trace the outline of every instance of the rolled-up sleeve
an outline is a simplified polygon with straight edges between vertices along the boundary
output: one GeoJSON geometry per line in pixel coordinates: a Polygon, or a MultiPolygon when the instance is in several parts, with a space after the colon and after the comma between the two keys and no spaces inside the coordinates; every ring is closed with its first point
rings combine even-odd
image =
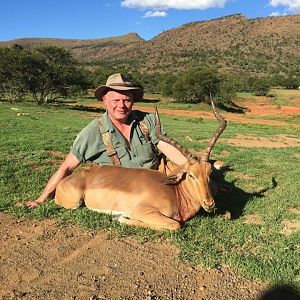
{"type": "Polygon", "coordinates": [[[100,134],[97,120],[94,120],[89,124],[78,134],[71,147],[70,152],[74,154],[81,163],[85,163],[87,161],[93,160],[93,158],[99,156],[100,153],[106,151],[100,134]]]}

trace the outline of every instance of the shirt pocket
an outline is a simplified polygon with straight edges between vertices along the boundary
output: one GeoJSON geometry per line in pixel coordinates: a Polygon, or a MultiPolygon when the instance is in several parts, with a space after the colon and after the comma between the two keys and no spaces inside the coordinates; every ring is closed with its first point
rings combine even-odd
{"type": "Polygon", "coordinates": [[[148,142],[142,145],[138,145],[136,148],[136,152],[135,153],[136,159],[141,167],[148,167],[153,165],[157,158],[157,155],[154,147],[152,143],[150,142],[148,142]],[[150,162],[150,166],[149,164],[150,162]]]}
{"type": "Polygon", "coordinates": [[[117,147],[115,150],[119,159],[122,160],[122,158],[124,158],[126,156],[127,152],[126,148],[121,146],[122,147],[117,147]]]}
{"type": "MultiPolygon", "coordinates": [[[[99,157],[100,158],[97,158],[95,162],[99,164],[108,165],[113,165],[113,161],[111,156],[109,156],[107,150],[105,149],[99,157]]],[[[124,147],[120,147],[116,149],[115,149],[117,157],[118,157],[122,165],[123,165],[124,159],[126,155],[126,150],[124,147]]]]}

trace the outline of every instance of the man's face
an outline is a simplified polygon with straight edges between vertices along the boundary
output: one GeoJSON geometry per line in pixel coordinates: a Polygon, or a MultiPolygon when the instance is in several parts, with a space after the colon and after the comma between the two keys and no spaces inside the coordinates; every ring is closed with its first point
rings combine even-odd
{"type": "Polygon", "coordinates": [[[115,91],[111,90],[106,93],[103,97],[103,101],[106,107],[109,116],[112,121],[116,121],[118,122],[125,123],[127,122],[129,113],[132,111],[133,101],[132,92],[128,91],[115,91]]]}

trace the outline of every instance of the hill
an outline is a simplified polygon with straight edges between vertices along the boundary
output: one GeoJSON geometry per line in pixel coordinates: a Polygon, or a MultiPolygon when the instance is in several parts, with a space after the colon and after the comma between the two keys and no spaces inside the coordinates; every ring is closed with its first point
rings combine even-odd
{"type": "Polygon", "coordinates": [[[175,73],[189,67],[203,65],[217,67],[224,72],[237,73],[244,73],[253,75],[274,74],[284,74],[295,73],[299,65],[299,41],[300,15],[250,19],[239,14],[206,21],[189,23],[162,33],[147,42],[134,33],[119,37],[93,40],[69,40],[47,39],[22,39],[0,43],[6,45],[18,44],[30,48],[40,45],[55,45],[62,46],[68,49],[80,60],[87,63],[110,66],[118,65],[131,69],[137,69],[142,72],[175,73]]]}
{"type": "MultiPolygon", "coordinates": [[[[234,72],[267,73],[271,74],[279,72],[287,73],[297,67],[299,63],[299,35],[300,15],[291,16],[254,19],[248,19],[241,15],[235,15],[209,21],[189,23],[178,28],[164,32],[156,37],[150,42],[151,44],[143,55],[147,60],[152,62],[153,68],[160,69],[166,66],[178,69],[189,66],[199,65],[203,65],[215,66],[226,71],[234,72]]],[[[147,66],[147,62],[143,63],[147,66]]]]}
{"type": "Polygon", "coordinates": [[[137,44],[144,41],[138,34],[134,33],[129,33],[122,36],[105,38],[97,39],[88,39],[84,40],[78,39],[67,39],[45,38],[27,38],[17,39],[5,42],[0,42],[0,46],[9,47],[17,44],[27,49],[32,49],[37,47],[46,46],[55,46],[62,47],[66,49],[71,51],[74,56],[81,61],[88,62],[97,60],[102,59],[109,59],[112,53],[119,55],[122,55],[123,51],[129,50],[137,44]]]}

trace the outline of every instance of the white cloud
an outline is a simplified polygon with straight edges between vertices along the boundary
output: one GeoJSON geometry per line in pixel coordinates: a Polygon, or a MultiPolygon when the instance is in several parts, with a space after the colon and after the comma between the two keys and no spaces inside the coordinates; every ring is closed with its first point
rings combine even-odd
{"type": "Polygon", "coordinates": [[[277,16],[279,16],[282,15],[278,12],[273,12],[269,15],[275,17],[277,16]]]}
{"type": "Polygon", "coordinates": [[[168,14],[164,11],[150,11],[146,12],[144,16],[143,17],[143,18],[156,17],[166,17],[167,15],[168,14]]]}
{"type": "Polygon", "coordinates": [[[282,6],[287,7],[288,10],[295,13],[299,13],[300,11],[300,0],[269,0],[270,5],[274,7],[282,6]]]}
{"type": "Polygon", "coordinates": [[[273,17],[272,16],[274,17],[281,16],[285,16],[288,14],[285,12],[281,13],[277,11],[276,12],[272,12],[269,16],[273,17]]]}
{"type": "Polygon", "coordinates": [[[224,7],[225,3],[232,0],[175,0],[142,0],[144,1],[138,0],[124,0],[120,3],[122,7],[132,8],[145,9],[150,8],[156,10],[165,10],[173,8],[174,9],[206,9],[214,7],[224,7]]]}

